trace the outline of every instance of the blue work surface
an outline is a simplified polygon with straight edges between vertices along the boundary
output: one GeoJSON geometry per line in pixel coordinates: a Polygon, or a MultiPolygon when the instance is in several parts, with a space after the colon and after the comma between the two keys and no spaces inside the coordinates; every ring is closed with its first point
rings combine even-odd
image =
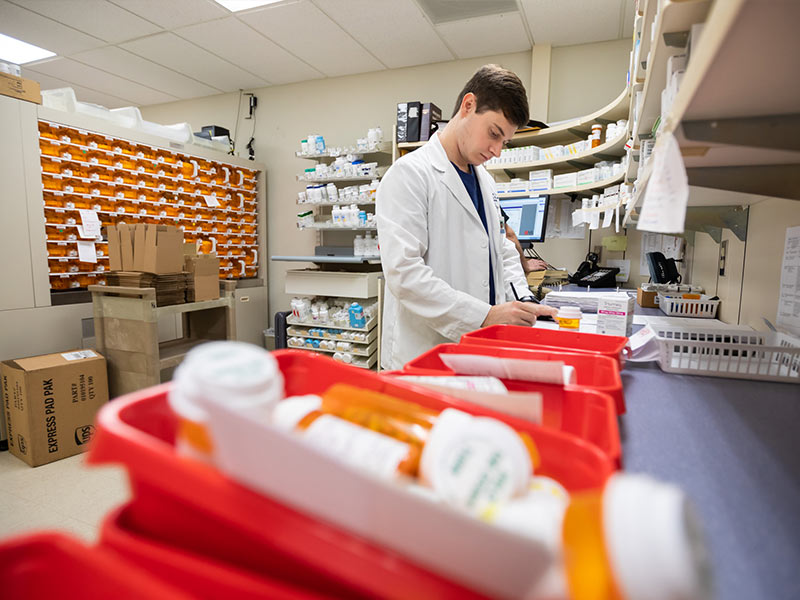
{"type": "Polygon", "coordinates": [[[627,363],[622,373],[628,412],[620,418],[624,469],[630,472],[646,473],[681,486],[693,501],[700,515],[709,545],[714,572],[716,598],[720,600],[800,599],[800,391],[800,385],[663,373],[656,363],[627,363]]]}

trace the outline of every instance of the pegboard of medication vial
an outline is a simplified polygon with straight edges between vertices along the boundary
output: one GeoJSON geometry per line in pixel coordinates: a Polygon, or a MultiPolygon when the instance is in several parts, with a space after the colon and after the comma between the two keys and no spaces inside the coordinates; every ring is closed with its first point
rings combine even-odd
{"type": "Polygon", "coordinates": [[[220,260],[220,279],[255,278],[258,274],[258,235],[257,170],[94,132],[44,120],[38,121],[50,288],[55,291],[105,284],[106,273],[109,269],[107,243],[96,228],[121,223],[135,224],[142,223],[173,225],[183,230],[185,242],[196,244],[200,253],[216,252],[220,260]]]}

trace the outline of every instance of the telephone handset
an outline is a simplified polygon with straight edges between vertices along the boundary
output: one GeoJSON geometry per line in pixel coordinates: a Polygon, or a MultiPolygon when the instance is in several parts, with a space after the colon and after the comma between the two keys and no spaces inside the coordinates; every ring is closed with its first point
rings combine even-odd
{"type": "Polygon", "coordinates": [[[677,269],[675,259],[670,258],[668,259],[660,252],[648,252],[646,256],[652,282],[657,283],[681,283],[681,276],[677,269]]]}
{"type": "Polygon", "coordinates": [[[599,258],[596,253],[591,252],[586,255],[586,260],[581,263],[576,271],[569,280],[578,286],[585,287],[591,286],[596,287],[616,287],[616,275],[619,273],[620,269],[616,267],[612,268],[598,266],[597,262],[599,258]]]}

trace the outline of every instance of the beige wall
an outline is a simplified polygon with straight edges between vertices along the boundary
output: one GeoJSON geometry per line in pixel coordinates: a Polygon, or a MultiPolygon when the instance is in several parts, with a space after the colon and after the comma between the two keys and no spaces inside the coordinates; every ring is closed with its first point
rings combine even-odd
{"type": "MultiPolygon", "coordinates": [[[[268,255],[312,255],[318,236],[312,231],[298,231],[295,227],[297,210],[296,195],[302,188],[294,177],[313,162],[294,157],[300,141],[310,133],[322,134],[329,145],[350,145],[359,137],[365,136],[368,128],[379,125],[389,140],[395,118],[395,107],[398,102],[414,99],[435,102],[448,118],[458,93],[466,80],[481,64],[496,62],[516,72],[528,88],[531,76],[531,52],[518,53],[398,69],[264,88],[255,91],[259,101],[255,126],[256,158],[267,165],[268,255]]],[[[188,121],[196,131],[203,125],[214,124],[235,130],[238,93],[210,97],[142,108],[144,119],[164,123],[188,121]]],[[[586,252],[587,244],[582,241],[555,240],[538,248],[554,263],[575,268],[586,252]]],[[[302,263],[269,263],[269,313],[288,308],[290,297],[283,292],[286,270],[304,267],[302,263]]],[[[618,94],[622,86],[615,86],[615,93],[609,97],[583,92],[587,112],[601,107],[618,94]]],[[[627,55],[615,65],[606,60],[603,79],[624,79],[627,62],[627,55]]],[[[242,156],[254,122],[240,117],[237,145],[242,156]]],[[[591,55],[593,45],[582,45],[577,53],[587,57],[591,55]]],[[[574,86],[580,86],[580,79],[574,79],[574,86]]],[[[246,113],[246,99],[241,110],[246,113]]]]}
{"type": "Polygon", "coordinates": [[[552,122],[578,117],[592,112],[606,105],[616,98],[625,87],[631,42],[630,38],[614,41],[553,48],[551,61],[549,107],[548,121],[552,122]]]}
{"type": "Polygon", "coordinates": [[[770,198],[751,206],[748,225],[748,235],[744,269],[745,286],[741,298],[741,324],[748,325],[759,330],[766,329],[762,316],[776,323],[782,259],[787,228],[800,225],[800,202],[774,198],[770,198]]]}

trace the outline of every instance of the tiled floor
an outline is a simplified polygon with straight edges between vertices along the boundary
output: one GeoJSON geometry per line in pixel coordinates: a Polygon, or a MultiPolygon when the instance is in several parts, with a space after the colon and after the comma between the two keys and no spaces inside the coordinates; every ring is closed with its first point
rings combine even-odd
{"type": "Polygon", "coordinates": [[[115,507],[125,502],[130,497],[127,478],[122,467],[87,466],[83,454],[33,468],[6,451],[0,453],[0,542],[11,536],[22,535],[36,531],[55,529],[78,537],[88,542],[94,542],[97,538],[100,523],[105,515],[115,507]]]}

